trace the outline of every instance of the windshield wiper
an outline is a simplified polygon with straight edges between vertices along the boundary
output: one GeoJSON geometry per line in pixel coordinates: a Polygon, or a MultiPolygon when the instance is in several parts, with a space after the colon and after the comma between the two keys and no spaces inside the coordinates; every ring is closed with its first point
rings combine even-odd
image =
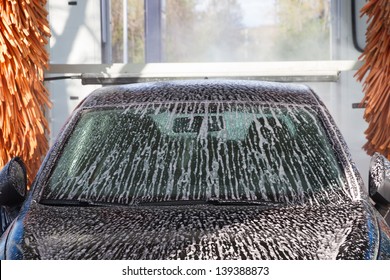
{"type": "Polygon", "coordinates": [[[166,206],[189,205],[194,205],[207,204],[219,206],[229,205],[246,206],[262,206],[266,207],[279,206],[285,204],[281,202],[266,201],[264,200],[234,200],[212,199],[208,199],[206,200],[173,200],[151,201],[140,201],[135,203],[136,205],[143,206],[166,206]]]}
{"type": "Polygon", "coordinates": [[[161,201],[137,201],[136,200],[135,205],[144,206],[170,206],[185,205],[189,205],[204,204],[205,202],[201,200],[163,200],[161,201]]]}
{"type": "Polygon", "coordinates": [[[54,206],[69,206],[90,207],[95,207],[116,206],[127,206],[127,205],[119,203],[103,202],[98,202],[89,200],[77,199],[72,200],[68,199],[44,199],[38,202],[41,203],[39,204],[54,206]]]}
{"type": "Polygon", "coordinates": [[[233,200],[213,199],[209,199],[205,201],[206,204],[217,205],[229,205],[248,206],[268,206],[266,207],[273,206],[279,206],[285,204],[281,202],[268,201],[264,200],[233,200]]]}

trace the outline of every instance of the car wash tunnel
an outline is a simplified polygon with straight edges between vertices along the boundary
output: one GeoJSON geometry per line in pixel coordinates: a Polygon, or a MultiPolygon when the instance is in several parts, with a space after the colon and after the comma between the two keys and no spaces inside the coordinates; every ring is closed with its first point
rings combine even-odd
{"type": "MultiPolygon", "coordinates": [[[[241,260],[300,260],[334,260],[390,259],[390,3],[386,0],[125,0],[50,1],[41,0],[0,0],[0,200],[1,222],[0,259],[67,260],[175,260],[175,264],[189,264],[183,260],[224,261],[229,265],[205,269],[210,280],[215,275],[237,276],[270,275],[270,266],[256,266],[249,262],[229,262],[241,260]]],[[[137,273],[128,267],[122,274],[137,273]]]]}

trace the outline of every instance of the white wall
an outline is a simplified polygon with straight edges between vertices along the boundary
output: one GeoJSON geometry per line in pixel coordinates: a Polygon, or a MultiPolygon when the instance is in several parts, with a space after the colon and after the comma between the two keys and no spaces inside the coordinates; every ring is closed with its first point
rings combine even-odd
{"type": "MultiPolygon", "coordinates": [[[[69,5],[69,0],[51,0],[48,5],[50,27],[53,35],[50,39],[50,64],[101,64],[101,53],[100,6],[100,0],[86,0],[74,1],[78,5],[69,5]]],[[[99,86],[82,86],[80,80],[55,80],[47,83],[53,105],[50,116],[51,131],[50,136],[50,142],[52,143],[68,117],[78,103],[89,93],[99,86]]]]}

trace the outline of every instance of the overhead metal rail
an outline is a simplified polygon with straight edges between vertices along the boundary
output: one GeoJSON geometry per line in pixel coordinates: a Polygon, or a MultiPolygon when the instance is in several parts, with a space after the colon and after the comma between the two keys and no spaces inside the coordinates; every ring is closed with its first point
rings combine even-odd
{"type": "Polygon", "coordinates": [[[212,63],[158,63],[136,64],[51,64],[48,71],[45,74],[45,81],[61,79],[80,79],[83,85],[108,85],[179,79],[235,79],[258,80],[282,82],[337,82],[342,71],[357,71],[363,62],[350,60],[334,61],[299,61],[277,62],[252,62],[212,63]]]}

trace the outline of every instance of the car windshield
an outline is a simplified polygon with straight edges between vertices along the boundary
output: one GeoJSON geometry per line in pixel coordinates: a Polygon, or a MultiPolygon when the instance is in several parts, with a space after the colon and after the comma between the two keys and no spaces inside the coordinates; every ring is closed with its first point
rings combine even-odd
{"type": "Polygon", "coordinates": [[[307,195],[341,189],[344,181],[337,159],[316,110],[307,106],[289,105],[273,105],[239,102],[212,103],[208,102],[174,102],[158,104],[136,104],[121,108],[104,108],[83,110],[78,121],[69,137],[45,187],[42,198],[48,200],[78,200],[128,204],[136,204],[157,201],[203,201],[212,199],[250,201],[291,202],[304,200],[307,195]]]}

